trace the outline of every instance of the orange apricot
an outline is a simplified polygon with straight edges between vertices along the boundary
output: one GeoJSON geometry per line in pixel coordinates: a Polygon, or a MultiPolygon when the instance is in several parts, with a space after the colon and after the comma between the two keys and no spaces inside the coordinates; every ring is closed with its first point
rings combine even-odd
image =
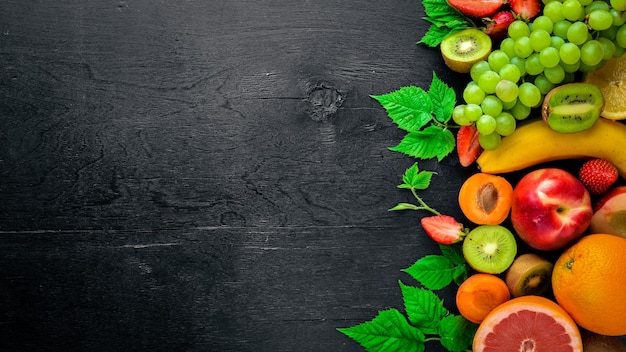
{"type": "Polygon", "coordinates": [[[508,216],[511,208],[513,196],[513,188],[510,182],[503,177],[491,174],[483,173],[476,173],[468,178],[462,185],[459,192],[458,199],[461,210],[468,220],[479,225],[497,225],[503,222],[508,216]]]}
{"type": "Polygon", "coordinates": [[[460,314],[468,320],[475,323],[480,324],[489,312],[501,304],[507,301],[511,298],[509,289],[503,279],[493,274],[478,273],[471,276],[460,285],[456,294],[456,304],[460,314]]]}

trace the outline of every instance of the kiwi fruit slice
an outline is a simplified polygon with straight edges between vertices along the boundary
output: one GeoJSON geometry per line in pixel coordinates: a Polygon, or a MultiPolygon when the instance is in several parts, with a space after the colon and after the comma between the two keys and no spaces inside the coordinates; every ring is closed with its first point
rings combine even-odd
{"type": "Polygon", "coordinates": [[[491,38],[485,33],[479,29],[475,28],[468,28],[450,34],[441,41],[440,46],[441,54],[446,65],[453,71],[461,73],[468,73],[474,63],[486,59],[491,52],[492,44],[491,38]]]}
{"type": "Polygon", "coordinates": [[[551,283],[551,276],[554,265],[546,259],[534,253],[525,253],[516,258],[505,274],[505,281],[513,297],[518,297],[526,295],[536,295],[540,296],[545,294],[550,289],[551,283]]]}
{"type": "Polygon", "coordinates": [[[464,257],[469,265],[477,271],[485,273],[495,274],[499,274],[505,271],[511,265],[515,258],[517,253],[517,244],[514,236],[510,230],[500,225],[481,225],[470,231],[464,240],[462,248],[464,257]]]}
{"type": "Polygon", "coordinates": [[[562,85],[551,90],[545,97],[542,106],[542,116],[545,122],[555,131],[562,133],[574,133],[586,130],[593,126],[600,116],[604,105],[603,95],[600,89],[594,84],[577,82],[562,85]]]}

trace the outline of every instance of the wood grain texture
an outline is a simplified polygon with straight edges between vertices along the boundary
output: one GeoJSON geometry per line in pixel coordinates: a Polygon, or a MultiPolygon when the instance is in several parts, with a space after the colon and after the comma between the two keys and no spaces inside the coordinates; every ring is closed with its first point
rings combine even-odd
{"type": "MultiPolygon", "coordinates": [[[[336,2],[332,0],[160,1],[11,1],[0,4],[0,120],[0,351],[362,351],[360,346],[334,330],[371,319],[379,309],[402,306],[397,280],[411,280],[400,271],[437,248],[420,233],[416,215],[386,211],[400,201],[411,201],[410,194],[395,188],[412,159],[386,150],[404,136],[369,95],[385,93],[406,85],[429,86],[433,71],[447,83],[459,78],[444,68],[437,52],[414,44],[426,30],[421,2],[413,0],[336,2]]],[[[458,215],[454,199],[465,171],[451,160],[440,164],[428,160],[419,166],[438,172],[432,187],[422,195],[434,206],[458,215]]]]}

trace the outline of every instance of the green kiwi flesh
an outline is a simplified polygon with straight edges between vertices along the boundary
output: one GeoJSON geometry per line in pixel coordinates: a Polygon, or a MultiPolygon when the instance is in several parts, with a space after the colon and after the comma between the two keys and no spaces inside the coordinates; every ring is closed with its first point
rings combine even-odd
{"type": "Polygon", "coordinates": [[[525,253],[516,258],[505,274],[505,281],[513,297],[518,297],[528,295],[535,295],[540,296],[547,293],[551,286],[551,275],[554,266],[550,261],[534,253],[525,253]]]}
{"type": "Polygon", "coordinates": [[[553,89],[545,96],[542,108],[542,116],[545,122],[555,131],[562,133],[574,133],[586,130],[593,126],[600,116],[604,105],[603,95],[600,89],[594,84],[577,82],[563,85],[553,89]]]}
{"type": "Polygon", "coordinates": [[[474,63],[487,58],[491,51],[492,45],[492,40],[486,33],[476,28],[468,28],[453,33],[444,38],[440,45],[441,53],[445,63],[452,71],[463,73],[468,73],[474,63]]]}
{"type": "Polygon", "coordinates": [[[468,264],[477,271],[485,273],[495,274],[499,274],[505,271],[511,265],[517,254],[517,244],[514,236],[510,230],[500,225],[481,225],[469,232],[463,242],[463,254],[468,264]]]}

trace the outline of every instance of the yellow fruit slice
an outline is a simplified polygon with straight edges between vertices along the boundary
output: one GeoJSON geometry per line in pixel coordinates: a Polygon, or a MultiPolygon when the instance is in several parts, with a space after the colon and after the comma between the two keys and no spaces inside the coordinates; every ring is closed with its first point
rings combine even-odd
{"type": "Polygon", "coordinates": [[[605,105],[601,116],[610,119],[617,120],[626,119],[626,55],[623,55],[619,58],[609,59],[603,67],[598,70],[588,73],[583,80],[588,83],[593,83],[599,87],[603,94],[605,105]]]}

